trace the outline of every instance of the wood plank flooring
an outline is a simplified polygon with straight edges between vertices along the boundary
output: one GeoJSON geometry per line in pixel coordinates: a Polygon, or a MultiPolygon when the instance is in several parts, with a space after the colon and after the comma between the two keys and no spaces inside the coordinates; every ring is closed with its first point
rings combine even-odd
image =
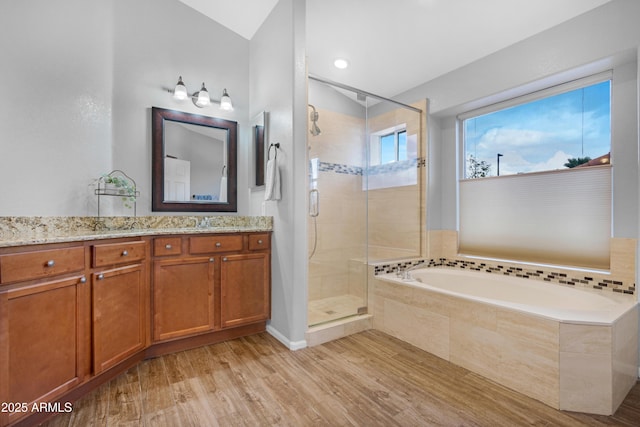
{"type": "Polygon", "coordinates": [[[367,331],[319,346],[291,352],[269,335],[264,333],[144,361],[75,403],[73,412],[59,415],[45,423],[47,427],[74,426],[357,426],[640,426],[640,382],[636,385],[614,416],[606,417],[559,411],[494,383],[378,331],[367,331]]]}

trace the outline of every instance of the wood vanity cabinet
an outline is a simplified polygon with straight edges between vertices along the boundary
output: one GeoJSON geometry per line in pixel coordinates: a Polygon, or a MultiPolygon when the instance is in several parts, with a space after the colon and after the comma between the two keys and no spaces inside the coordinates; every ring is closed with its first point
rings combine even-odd
{"type": "Polygon", "coordinates": [[[195,257],[159,260],[154,261],[153,292],[153,340],[158,341],[177,338],[214,330],[214,275],[215,259],[211,257],[195,257]]]}
{"type": "Polygon", "coordinates": [[[270,316],[270,233],[244,233],[234,234],[195,236],[185,236],[181,238],[167,237],[154,239],[153,296],[153,338],[156,342],[180,338],[266,321],[270,316]]]}
{"type": "Polygon", "coordinates": [[[94,373],[98,374],[144,349],[147,345],[147,325],[149,292],[146,269],[147,245],[145,241],[124,242],[96,244],[92,246],[92,265],[94,269],[91,275],[92,295],[92,325],[93,365],[94,373]]]}
{"type": "Polygon", "coordinates": [[[253,253],[245,254],[229,255],[222,257],[220,286],[221,292],[221,327],[225,328],[243,325],[265,320],[270,317],[270,257],[268,253],[253,253]]]}
{"type": "Polygon", "coordinates": [[[270,314],[270,232],[238,233],[182,235],[155,237],[125,237],[100,240],[10,247],[0,247],[0,402],[7,405],[0,413],[0,426],[19,423],[36,424],[51,414],[33,412],[33,404],[71,401],[146,358],[264,331],[270,314]]]}
{"type": "Polygon", "coordinates": [[[23,251],[16,253],[0,253],[0,402],[6,405],[0,413],[0,425],[6,425],[31,414],[34,403],[53,401],[81,383],[89,374],[88,357],[88,286],[84,273],[85,251],[82,246],[51,249],[23,251]]]}

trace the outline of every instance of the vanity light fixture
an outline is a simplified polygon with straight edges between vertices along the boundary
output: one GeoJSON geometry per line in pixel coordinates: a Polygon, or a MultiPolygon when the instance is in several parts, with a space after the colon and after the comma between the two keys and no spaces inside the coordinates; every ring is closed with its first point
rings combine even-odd
{"type": "Polygon", "coordinates": [[[175,100],[182,101],[190,97],[194,105],[200,108],[203,108],[213,103],[218,104],[222,110],[231,111],[233,110],[232,101],[225,87],[220,101],[214,100],[211,99],[207,90],[204,81],[200,90],[189,95],[186,87],[180,75],[178,82],[173,90],[168,90],[168,92],[172,93],[175,100]]]}
{"type": "Polygon", "coordinates": [[[176,100],[180,100],[180,101],[185,99],[188,97],[188,93],[186,87],[183,82],[181,76],[180,76],[174,90],[173,95],[176,100]]]}
{"type": "Polygon", "coordinates": [[[195,105],[201,108],[205,107],[211,103],[210,97],[203,81],[200,91],[194,93],[192,98],[195,105]]]}
{"type": "Polygon", "coordinates": [[[225,88],[222,95],[221,99],[220,104],[221,109],[228,111],[232,111],[233,107],[231,99],[227,92],[226,88],[225,88]]]}

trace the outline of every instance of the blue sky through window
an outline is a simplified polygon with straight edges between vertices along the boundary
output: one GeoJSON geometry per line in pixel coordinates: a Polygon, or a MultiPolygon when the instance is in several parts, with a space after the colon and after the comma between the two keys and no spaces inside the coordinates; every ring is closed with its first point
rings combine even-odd
{"type": "MultiPolygon", "coordinates": [[[[567,169],[564,165],[569,158],[586,157],[593,159],[610,152],[610,80],[604,82],[468,119],[464,121],[465,149],[465,161],[472,155],[479,161],[484,161],[491,165],[488,176],[495,176],[497,172],[497,153],[503,154],[500,160],[500,176],[504,175],[560,169],[567,169]]],[[[468,175],[468,167],[464,171],[468,175]]]]}

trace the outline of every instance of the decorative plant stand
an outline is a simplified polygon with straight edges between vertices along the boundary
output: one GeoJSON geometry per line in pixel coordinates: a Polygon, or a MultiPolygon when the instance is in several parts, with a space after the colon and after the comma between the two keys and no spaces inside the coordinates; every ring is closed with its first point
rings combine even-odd
{"type": "Polygon", "coordinates": [[[136,205],[137,197],[141,194],[137,190],[136,182],[130,177],[120,170],[114,170],[108,174],[101,177],[97,180],[97,187],[94,192],[98,199],[97,203],[98,217],[100,217],[100,200],[102,196],[117,197],[122,197],[125,207],[133,207],[134,215],[135,218],[137,209],[136,205]],[[132,202],[132,206],[127,205],[132,202]]]}

